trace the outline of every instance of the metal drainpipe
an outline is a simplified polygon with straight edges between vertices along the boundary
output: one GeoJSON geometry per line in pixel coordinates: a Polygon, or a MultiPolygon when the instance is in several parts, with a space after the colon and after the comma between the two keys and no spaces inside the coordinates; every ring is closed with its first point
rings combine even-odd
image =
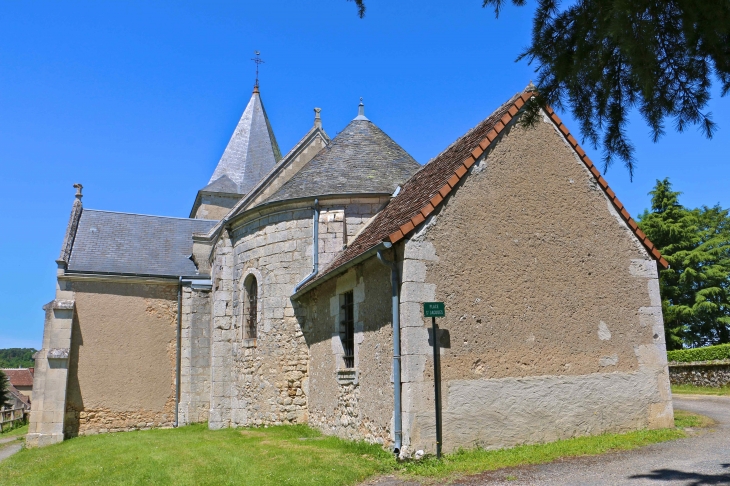
{"type": "Polygon", "coordinates": [[[399,282],[397,264],[395,261],[395,251],[393,263],[383,258],[382,250],[377,252],[377,257],[380,262],[391,269],[392,304],[393,346],[393,370],[394,392],[394,428],[395,444],[393,452],[397,455],[399,454],[402,446],[402,423],[401,400],[401,356],[400,335],[399,302],[399,282]]]}
{"type": "Polygon", "coordinates": [[[314,204],[313,227],[313,271],[294,287],[294,294],[305,284],[318,274],[318,269],[318,232],[318,225],[320,212],[318,199],[315,199],[314,204]]]}
{"type": "Polygon", "coordinates": [[[179,426],[179,413],[180,391],[181,361],[181,316],[182,280],[182,276],[180,276],[178,284],[177,307],[177,317],[176,340],[176,367],[175,392],[174,428],[179,426]]]}

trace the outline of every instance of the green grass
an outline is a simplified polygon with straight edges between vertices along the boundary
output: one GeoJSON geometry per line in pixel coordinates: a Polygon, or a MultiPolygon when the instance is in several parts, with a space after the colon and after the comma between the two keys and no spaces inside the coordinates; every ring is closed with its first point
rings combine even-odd
{"type": "Polygon", "coordinates": [[[421,461],[409,463],[404,467],[404,472],[408,475],[441,478],[456,474],[470,474],[509,467],[547,463],[560,458],[597,455],[612,451],[629,450],[655,443],[686,437],[684,431],[677,429],[659,429],[638,431],[622,434],[606,434],[597,436],[573,438],[544,444],[528,445],[505,449],[489,451],[480,449],[461,451],[446,456],[440,461],[433,457],[428,457],[421,461]]]}
{"type": "Polygon", "coordinates": [[[691,427],[693,428],[704,427],[708,427],[715,424],[715,421],[708,417],[683,410],[674,409],[674,418],[675,426],[683,428],[691,427]]]}
{"type": "MultiPolygon", "coordinates": [[[[211,431],[203,424],[174,429],[133,432],[81,437],[41,449],[25,449],[0,464],[0,484],[28,485],[65,484],[146,485],[214,485],[236,484],[247,485],[338,485],[355,484],[371,476],[394,472],[404,476],[439,479],[450,475],[457,476],[508,467],[549,462],[559,458],[602,454],[610,451],[631,449],[686,436],[682,429],[664,429],[576,438],[544,444],[530,445],[495,451],[476,450],[462,451],[447,455],[440,461],[430,456],[418,462],[396,463],[392,455],[376,446],[328,437],[305,426],[291,426],[250,429],[228,429],[211,431]]],[[[681,418],[683,426],[696,426],[691,417],[681,418]]]]}
{"type": "Polygon", "coordinates": [[[354,484],[369,476],[391,470],[395,462],[389,453],[376,446],[329,437],[304,426],[286,426],[261,429],[228,429],[211,431],[203,424],[172,429],[108,434],[75,438],[47,448],[23,450],[0,464],[0,484],[29,485],[65,484],[146,485],[203,485],[248,484],[255,485],[333,485],[354,484]]]}
{"type": "Polygon", "coordinates": [[[671,385],[672,393],[679,394],[696,394],[707,395],[726,396],[730,396],[730,386],[716,387],[710,387],[690,385],[671,385]]]}
{"type": "Polygon", "coordinates": [[[0,438],[4,438],[13,436],[17,436],[26,435],[28,432],[28,426],[29,425],[25,424],[11,429],[7,429],[0,434],[0,438]]]}

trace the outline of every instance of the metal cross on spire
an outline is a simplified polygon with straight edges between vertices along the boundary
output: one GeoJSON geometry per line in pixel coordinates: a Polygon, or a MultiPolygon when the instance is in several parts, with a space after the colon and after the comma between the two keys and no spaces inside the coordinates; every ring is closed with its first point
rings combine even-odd
{"type": "Polygon", "coordinates": [[[254,51],[256,57],[251,59],[256,65],[256,71],[255,90],[258,91],[258,85],[259,65],[265,62],[260,58],[260,51],[254,51]]]}

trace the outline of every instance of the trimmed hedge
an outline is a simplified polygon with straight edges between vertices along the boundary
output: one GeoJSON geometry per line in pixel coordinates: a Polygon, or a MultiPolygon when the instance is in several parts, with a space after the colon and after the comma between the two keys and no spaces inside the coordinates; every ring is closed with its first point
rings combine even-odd
{"type": "Polygon", "coordinates": [[[730,344],[724,344],[722,345],[710,346],[699,348],[670,351],[667,352],[668,361],[685,362],[710,361],[715,360],[726,360],[730,359],[730,344]]]}

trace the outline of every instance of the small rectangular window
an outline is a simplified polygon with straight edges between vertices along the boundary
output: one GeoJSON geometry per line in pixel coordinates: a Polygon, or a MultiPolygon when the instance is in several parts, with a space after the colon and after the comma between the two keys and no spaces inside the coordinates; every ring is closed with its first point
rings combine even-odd
{"type": "Polygon", "coordinates": [[[342,319],[340,325],[340,336],[344,351],[344,363],[346,368],[354,368],[354,301],[353,292],[351,291],[343,294],[341,310],[342,319]]]}

